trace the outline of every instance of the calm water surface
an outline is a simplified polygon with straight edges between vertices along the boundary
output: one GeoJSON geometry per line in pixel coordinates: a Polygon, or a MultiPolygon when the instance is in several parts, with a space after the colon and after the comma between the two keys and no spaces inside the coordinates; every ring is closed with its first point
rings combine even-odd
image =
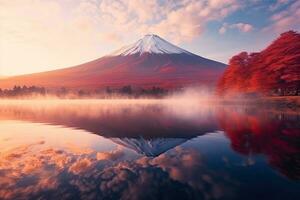
{"type": "Polygon", "coordinates": [[[300,198],[300,114],[295,112],[287,112],[275,110],[241,106],[237,107],[231,106],[206,106],[199,102],[189,103],[173,101],[144,101],[52,100],[50,101],[0,101],[0,199],[144,199],[280,199],[295,200],[300,198]]]}

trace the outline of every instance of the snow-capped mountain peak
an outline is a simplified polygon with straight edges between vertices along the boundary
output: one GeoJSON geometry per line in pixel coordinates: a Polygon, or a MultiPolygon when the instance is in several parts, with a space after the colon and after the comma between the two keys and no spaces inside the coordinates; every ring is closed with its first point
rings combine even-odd
{"type": "Polygon", "coordinates": [[[183,54],[181,53],[188,54],[193,54],[172,44],[158,36],[154,34],[148,34],[133,44],[132,45],[126,46],[110,54],[110,56],[124,56],[136,54],[142,55],[143,53],[162,54],[183,54]]]}
{"type": "Polygon", "coordinates": [[[150,157],[155,157],[179,145],[180,145],[189,140],[190,139],[182,138],[164,138],[146,139],[142,137],[140,138],[109,138],[115,143],[121,145],[127,148],[131,149],[140,154],[143,155],[150,157]]]}

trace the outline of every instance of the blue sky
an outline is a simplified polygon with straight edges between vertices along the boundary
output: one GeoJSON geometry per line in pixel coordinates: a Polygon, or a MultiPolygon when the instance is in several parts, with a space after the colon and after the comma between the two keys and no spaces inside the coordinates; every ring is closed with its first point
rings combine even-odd
{"type": "MultiPolygon", "coordinates": [[[[272,16],[289,11],[291,6],[297,3],[296,1],[286,1],[266,0],[264,1],[247,1],[250,3],[243,8],[231,14],[222,20],[220,21],[213,21],[208,24],[205,32],[190,43],[183,44],[184,47],[200,55],[204,55],[216,59],[225,63],[234,55],[242,51],[254,52],[262,50],[281,34],[280,33],[290,30],[294,30],[299,31],[300,27],[300,23],[297,23],[296,13],[290,13],[290,17],[295,20],[290,20],[290,23],[283,26],[277,25],[277,21],[272,21],[272,16]],[[248,32],[243,32],[235,28],[229,29],[222,35],[218,32],[223,23],[232,24],[241,23],[250,24],[253,28],[248,32]],[[274,5],[277,5],[275,10],[274,5]]],[[[298,5],[297,11],[299,14],[300,8],[298,5]]]]}
{"type": "Polygon", "coordinates": [[[0,76],[15,75],[50,70],[72,66],[101,57],[123,46],[134,42],[147,33],[154,33],[183,48],[201,56],[227,63],[232,56],[242,51],[259,51],[264,48],[281,33],[292,29],[299,32],[300,26],[300,1],[294,0],[146,0],[78,0],[74,1],[68,0],[0,0],[0,20],[1,24],[0,33],[0,76]]]}

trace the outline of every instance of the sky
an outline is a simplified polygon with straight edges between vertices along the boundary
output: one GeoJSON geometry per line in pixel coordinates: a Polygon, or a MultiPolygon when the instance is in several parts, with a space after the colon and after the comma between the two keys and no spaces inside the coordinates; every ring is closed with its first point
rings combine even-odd
{"type": "Polygon", "coordinates": [[[172,43],[201,56],[226,63],[234,55],[242,51],[254,52],[260,51],[283,32],[290,30],[300,31],[300,0],[146,0],[17,0],[0,0],[0,77],[45,71],[73,66],[99,58],[116,50],[125,45],[131,44],[147,34],[156,34],[172,43]]]}

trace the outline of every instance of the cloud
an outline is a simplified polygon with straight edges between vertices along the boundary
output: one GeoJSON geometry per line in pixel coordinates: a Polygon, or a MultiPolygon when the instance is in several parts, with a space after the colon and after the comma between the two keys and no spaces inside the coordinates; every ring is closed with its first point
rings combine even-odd
{"type": "Polygon", "coordinates": [[[119,159],[124,156],[124,152],[122,148],[119,145],[118,148],[110,152],[97,152],[96,157],[96,159],[100,161],[101,160],[107,160],[114,161],[119,159]]]}
{"type": "Polygon", "coordinates": [[[225,34],[227,30],[227,28],[225,28],[224,24],[219,30],[220,35],[221,34],[225,34]]]}
{"type": "Polygon", "coordinates": [[[92,164],[92,163],[91,159],[85,158],[80,159],[82,158],[79,159],[74,163],[70,166],[69,171],[75,174],[79,174],[79,173],[87,171],[92,164]]]}
{"type": "Polygon", "coordinates": [[[285,31],[293,29],[295,30],[299,30],[300,28],[299,20],[300,16],[300,1],[295,1],[288,6],[288,8],[274,14],[270,17],[271,25],[265,28],[264,31],[270,31],[278,33],[281,33],[285,31]]]}
{"type": "Polygon", "coordinates": [[[1,1],[0,11],[1,31],[0,47],[1,53],[0,69],[9,74],[48,70],[49,65],[51,67],[67,66],[79,63],[97,56],[97,52],[90,49],[95,49],[96,45],[100,45],[105,37],[99,37],[108,34],[99,32],[97,26],[97,22],[93,20],[91,15],[87,15],[86,12],[89,12],[85,5],[85,10],[80,4],[77,9],[66,11],[61,2],[55,1],[28,0],[22,1],[1,1]]]}
{"type": "Polygon", "coordinates": [[[224,23],[219,30],[220,35],[221,34],[224,34],[228,31],[227,30],[231,29],[235,29],[240,31],[241,32],[245,33],[250,32],[254,29],[252,25],[247,23],[240,23],[230,24],[224,23]]]}
{"type": "Polygon", "coordinates": [[[149,0],[151,1],[134,0],[129,2],[124,0],[120,0],[112,2],[107,0],[105,0],[100,3],[101,18],[104,19],[111,24],[117,29],[130,31],[138,35],[142,35],[148,33],[155,33],[177,42],[189,41],[201,35],[201,34],[205,29],[208,22],[216,20],[221,20],[242,6],[237,0],[228,0],[224,1],[216,0],[197,1],[193,0],[177,1],[165,1],[149,0]]]}
{"type": "Polygon", "coordinates": [[[21,196],[25,199],[37,198],[42,199],[49,197],[57,199],[95,199],[96,197],[102,199],[146,199],[160,195],[165,199],[173,199],[179,196],[184,199],[192,194],[201,199],[217,198],[223,196],[227,197],[232,195],[232,188],[234,184],[222,174],[218,174],[208,169],[202,161],[202,157],[198,151],[190,149],[177,148],[154,159],[143,157],[127,161],[121,160],[117,162],[111,162],[111,161],[123,156],[124,152],[118,147],[103,156],[98,157],[105,154],[94,152],[86,153],[83,149],[81,154],[72,151],[53,148],[41,143],[35,143],[24,146],[20,146],[12,149],[0,155],[0,199],[15,199],[21,196]],[[13,154],[19,155],[16,160],[11,161],[13,154]]]}
{"type": "Polygon", "coordinates": [[[207,28],[207,24],[213,21],[221,21],[232,13],[244,6],[243,1],[233,0],[205,0],[201,1],[193,0],[185,0],[181,1],[173,0],[150,0],[146,1],[140,0],[133,0],[129,1],[125,0],[104,0],[100,1],[92,0],[82,0],[78,1],[60,0],[47,1],[41,0],[28,0],[18,1],[2,0],[0,8],[1,33],[0,42],[1,57],[0,64],[0,73],[6,75],[28,73],[42,71],[71,66],[91,60],[99,57],[130,41],[142,36],[147,33],[156,33],[175,43],[180,43],[192,40],[200,36],[207,28]]]}
{"type": "Polygon", "coordinates": [[[275,11],[281,7],[281,6],[285,5],[290,2],[292,1],[290,0],[277,0],[276,3],[270,5],[269,8],[271,11],[275,11]]]}
{"type": "MultiPolygon", "coordinates": [[[[0,75],[11,75],[43,71],[72,66],[98,58],[128,43],[128,41],[133,41],[147,33],[155,33],[175,43],[190,42],[201,36],[208,29],[208,25],[213,22],[221,23],[230,15],[243,8],[252,9],[251,14],[259,8],[268,15],[273,14],[265,24],[270,23],[264,30],[273,31],[279,33],[291,29],[299,29],[299,1],[287,0],[278,0],[273,3],[256,0],[243,1],[237,0],[150,0],[146,1],[140,0],[80,0],[76,1],[64,0],[24,0],[20,1],[0,0],[0,21],[1,25],[0,34],[0,49],[1,53],[0,66],[0,75]]],[[[249,32],[253,30],[253,24],[241,23],[222,25],[219,30],[219,34],[225,34],[230,28],[244,32],[249,32]]],[[[236,13],[238,17],[242,17],[241,13],[236,13]]]]}

